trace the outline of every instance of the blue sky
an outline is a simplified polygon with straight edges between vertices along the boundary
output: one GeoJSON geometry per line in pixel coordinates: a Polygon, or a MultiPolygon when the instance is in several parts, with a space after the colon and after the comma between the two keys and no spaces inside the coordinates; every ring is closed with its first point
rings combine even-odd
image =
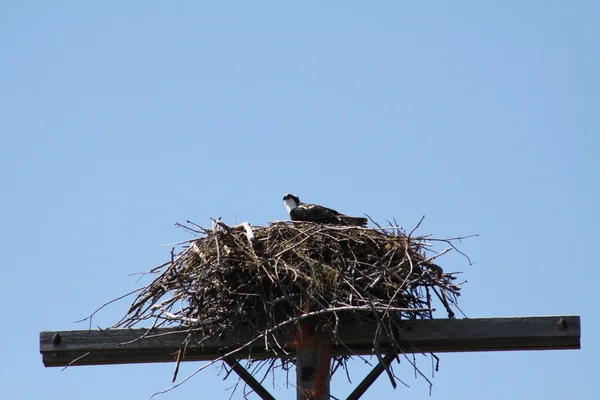
{"type": "MultiPolygon", "coordinates": [[[[431,399],[593,399],[596,391],[595,374],[600,347],[593,339],[599,331],[597,285],[600,278],[595,246],[600,175],[600,57],[600,3],[592,1],[506,1],[498,2],[376,2],[338,1],[302,4],[278,2],[145,2],[4,1],[0,15],[0,150],[2,283],[4,358],[0,371],[2,398],[141,399],[169,386],[173,364],[44,369],[38,350],[38,331],[83,329],[86,325],[72,324],[106,301],[139,286],[130,274],[147,270],[169,257],[162,244],[189,238],[173,224],[188,219],[207,225],[210,217],[259,225],[286,218],[281,195],[291,190],[304,200],[331,206],[350,214],[367,213],[379,221],[393,218],[410,228],[426,215],[420,232],[442,237],[478,233],[480,237],[462,243],[475,265],[469,266],[459,257],[447,255],[445,269],[464,271],[467,280],[460,306],[470,317],[581,314],[583,322],[582,351],[445,354],[435,379],[431,399]]],[[[232,379],[224,382],[211,367],[163,399],[227,398],[232,379]]],[[[429,399],[427,385],[403,364],[398,373],[412,387],[394,390],[383,376],[364,397],[429,399]]],[[[343,399],[370,369],[359,361],[352,364],[352,386],[341,377],[333,381],[332,394],[343,399]]],[[[97,316],[94,323],[105,327],[118,320],[129,304],[124,301],[97,316]]],[[[279,399],[295,398],[277,374],[277,388],[267,387],[279,399]]],[[[199,364],[184,365],[181,376],[199,364]]],[[[425,358],[419,363],[427,373],[429,364],[425,358]]]]}

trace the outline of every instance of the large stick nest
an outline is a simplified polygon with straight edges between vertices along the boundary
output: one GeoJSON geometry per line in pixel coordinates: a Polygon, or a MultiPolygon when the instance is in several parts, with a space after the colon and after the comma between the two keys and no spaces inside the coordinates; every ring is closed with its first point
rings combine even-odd
{"type": "Polygon", "coordinates": [[[450,239],[434,239],[430,237],[409,237],[400,226],[391,229],[329,226],[306,223],[276,222],[267,227],[250,227],[247,223],[232,228],[217,220],[212,229],[205,229],[197,226],[185,228],[199,234],[199,238],[184,242],[184,250],[162,266],[160,275],[139,294],[125,318],[116,326],[129,327],[143,320],[155,318],[160,322],[156,325],[177,325],[189,327],[210,326],[213,333],[223,332],[242,323],[251,324],[259,331],[272,328],[288,320],[310,313],[362,310],[393,315],[409,319],[433,317],[431,298],[435,294],[452,318],[451,304],[455,304],[461,288],[455,282],[455,273],[445,273],[433,260],[447,252],[431,253],[431,242],[447,242],[454,249],[450,239]]]}
{"type": "MultiPolygon", "coordinates": [[[[140,292],[127,314],[115,327],[130,327],[144,320],[154,320],[153,326],[179,326],[193,329],[195,334],[209,337],[236,330],[242,323],[254,327],[258,337],[284,327],[291,328],[297,322],[308,316],[333,317],[337,320],[370,316],[381,323],[403,319],[433,319],[433,299],[437,299],[451,317],[461,288],[454,273],[446,273],[438,264],[438,257],[455,248],[452,239],[436,239],[429,237],[412,237],[399,227],[374,228],[327,226],[310,223],[275,222],[266,227],[252,227],[247,223],[232,227],[216,220],[211,230],[193,224],[184,226],[198,237],[178,244],[184,246],[181,252],[172,251],[172,260],[153,270],[160,275],[140,292]],[[432,251],[434,242],[446,242],[449,248],[440,252],[432,251]]],[[[328,324],[331,337],[335,340],[335,324],[328,324]]]]}

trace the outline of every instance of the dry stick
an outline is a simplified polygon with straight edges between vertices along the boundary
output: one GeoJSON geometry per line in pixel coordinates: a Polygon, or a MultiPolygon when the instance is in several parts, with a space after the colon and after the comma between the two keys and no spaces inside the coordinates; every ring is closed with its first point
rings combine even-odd
{"type": "Polygon", "coordinates": [[[217,265],[220,265],[221,263],[221,254],[219,242],[218,238],[218,234],[215,232],[213,236],[215,240],[216,245],[217,257],[217,265]]]}
{"type": "Polygon", "coordinates": [[[377,226],[376,228],[372,227],[352,226],[323,226],[329,230],[336,231],[373,231],[377,232],[382,231],[393,231],[399,229],[396,227],[392,226],[382,227],[378,225],[377,226]]]}
{"type": "MultiPolygon", "coordinates": [[[[255,379],[253,375],[256,371],[251,374],[245,368],[241,366],[235,358],[230,356],[228,357],[224,357],[223,361],[229,365],[232,370],[236,372],[240,378],[244,380],[248,386],[250,386],[257,394],[261,399],[268,400],[275,400],[275,398],[255,379]]],[[[246,398],[246,392],[245,395],[246,398]]]]}
{"type": "Polygon", "coordinates": [[[140,288],[135,290],[116,298],[110,301],[105,303],[94,311],[91,315],[83,319],[75,321],[73,322],[76,323],[82,322],[88,320],[89,320],[89,329],[91,329],[92,319],[94,315],[105,307],[115,302],[131,295],[137,292],[144,290],[144,288],[140,288]]]}
{"type": "MultiPolygon", "coordinates": [[[[403,354],[404,358],[412,365],[416,375],[417,373],[426,380],[430,386],[430,391],[433,384],[421,371],[421,370],[417,367],[416,362],[411,361],[410,359],[401,348],[398,348],[398,352],[403,354]]],[[[402,330],[395,320],[391,320],[399,334],[402,333],[402,330]]],[[[414,349],[418,350],[418,348],[410,343],[411,342],[408,342],[410,346],[414,349]]],[[[407,386],[404,382],[400,381],[407,386]]]]}
{"type": "Polygon", "coordinates": [[[235,229],[244,228],[245,232],[246,232],[246,236],[251,244],[255,238],[253,233],[252,228],[249,222],[244,222],[240,224],[232,226],[230,226],[224,223],[219,220],[215,223],[230,232],[235,229]]]}
{"type": "MultiPolygon", "coordinates": [[[[198,231],[193,229],[189,227],[179,223],[175,223],[175,226],[179,228],[181,228],[185,230],[194,234],[201,234],[202,232],[203,231],[198,231]]],[[[186,221],[189,223],[190,223],[190,221],[186,221]]]]}
{"type": "Polygon", "coordinates": [[[247,252],[245,246],[242,245],[237,239],[238,238],[233,237],[233,239],[240,247],[249,257],[253,258],[256,263],[265,273],[271,282],[271,283],[275,283],[275,281],[271,275],[260,260],[254,249],[253,245],[253,241],[248,238],[250,243],[250,248],[251,252],[247,252]]]}
{"type": "MultiPolygon", "coordinates": [[[[283,249],[281,245],[282,241],[280,238],[285,238],[288,234],[305,235],[309,235],[302,239],[303,243],[308,242],[308,247],[316,248],[321,241],[334,241],[333,246],[322,248],[322,257],[329,257],[324,254],[334,254],[333,258],[337,252],[346,251],[341,249],[341,243],[349,243],[348,246],[363,246],[359,249],[361,253],[351,251],[353,259],[346,260],[345,258],[338,260],[341,262],[340,266],[336,266],[337,273],[349,278],[354,276],[353,271],[364,270],[359,272],[361,276],[356,281],[353,285],[364,294],[368,287],[373,287],[383,280],[385,285],[383,290],[388,290],[392,289],[391,285],[397,286],[393,283],[402,280],[402,285],[406,290],[406,284],[409,280],[413,282],[413,273],[409,271],[400,263],[397,267],[404,272],[400,275],[394,271],[385,272],[391,274],[382,278],[378,275],[383,266],[378,263],[370,264],[359,260],[364,260],[364,251],[369,251],[378,252],[380,242],[376,242],[370,234],[360,232],[368,229],[356,229],[357,235],[353,237],[349,228],[345,227],[331,227],[319,226],[306,228],[298,228],[286,225],[286,227],[276,228],[280,230],[267,230],[267,228],[259,228],[254,231],[257,235],[261,243],[266,245],[262,251],[269,255],[283,251],[293,251],[293,253],[285,257],[293,266],[298,260],[306,260],[310,256],[302,251],[295,251],[294,244],[283,249]],[[308,241],[312,241],[315,245],[312,246],[308,241]],[[346,266],[350,264],[350,269],[346,266]],[[266,237],[262,236],[266,233],[266,237]],[[368,246],[371,250],[367,249],[368,246]]],[[[224,269],[220,265],[216,267],[218,272],[204,272],[206,269],[197,270],[201,267],[196,264],[188,264],[188,260],[180,257],[176,260],[172,260],[171,265],[159,279],[155,280],[155,283],[146,288],[146,292],[138,297],[139,301],[133,309],[135,311],[131,317],[126,320],[133,322],[143,320],[148,309],[139,303],[154,301],[168,291],[172,290],[179,291],[175,299],[181,301],[186,299],[190,296],[194,296],[198,299],[195,308],[185,307],[180,307],[180,310],[175,313],[171,312],[174,308],[174,303],[163,304],[162,308],[170,314],[163,320],[159,323],[163,324],[169,321],[175,321],[185,324],[191,323],[188,321],[204,321],[206,317],[212,313],[220,313],[224,311],[218,307],[226,307],[223,301],[216,301],[214,307],[206,311],[199,312],[202,308],[201,304],[209,304],[218,295],[217,292],[221,291],[227,296],[226,290],[235,296],[246,289],[236,289],[231,292],[226,281],[220,281],[222,274],[236,271],[235,267],[231,268],[228,264],[224,269]],[[178,276],[185,280],[197,282],[195,287],[188,287],[184,284],[170,281],[173,271],[177,271],[178,276]],[[210,289],[216,285],[220,285],[217,291],[210,289]],[[171,320],[172,315],[176,318],[171,320]],[[185,272],[185,276],[180,275],[185,272]],[[214,277],[209,277],[214,273],[214,277]],[[202,285],[200,288],[197,283],[202,285]],[[184,318],[188,318],[187,322],[184,318]]],[[[230,233],[225,233],[226,229],[219,238],[215,238],[217,246],[209,247],[209,251],[213,251],[217,250],[217,259],[219,264],[223,263],[227,264],[230,260],[234,263],[240,262],[248,265],[255,264],[255,261],[247,260],[248,247],[240,244],[241,235],[230,233]],[[226,261],[221,260],[221,243],[231,248],[231,242],[235,243],[233,257],[227,257],[226,261]],[[239,251],[243,252],[239,256],[235,256],[235,251],[239,251]],[[241,258],[238,260],[234,259],[237,257],[241,258]]],[[[340,304],[349,309],[356,309],[352,296],[354,292],[346,293],[342,292],[338,295],[338,291],[334,289],[331,293],[323,293],[318,289],[311,288],[310,295],[312,299],[318,303],[331,306],[336,305],[333,309],[342,309],[336,306],[340,304]],[[348,295],[350,298],[348,304],[348,295]]],[[[311,275],[290,266],[282,259],[280,265],[284,265],[285,269],[277,268],[276,273],[278,284],[276,287],[286,287],[283,283],[286,278],[294,281],[306,282],[307,279],[313,279],[311,275]],[[280,277],[281,272],[285,274],[280,277]]],[[[410,246],[406,246],[405,253],[409,255],[409,263],[413,264],[418,263],[420,264],[427,259],[418,252],[426,245],[421,237],[410,242],[410,246]],[[415,255],[411,255],[414,251],[415,255]]],[[[283,290],[276,290],[272,288],[261,297],[263,301],[287,294],[290,298],[286,299],[292,308],[288,311],[284,311],[284,315],[289,315],[291,310],[295,314],[297,309],[292,302],[288,292],[283,290]]],[[[396,309],[391,308],[398,297],[399,292],[394,295],[393,301],[379,304],[379,301],[373,301],[369,300],[369,305],[379,308],[377,312],[384,312],[384,316],[388,312],[396,309]]],[[[425,277],[427,284],[434,285],[438,285],[442,288],[446,288],[447,282],[447,277],[439,280],[425,277]]],[[[419,292],[415,292],[414,298],[402,297],[402,301],[411,304],[419,305],[425,303],[419,299],[419,292]]],[[[277,322],[273,313],[276,309],[268,308],[265,316],[272,327],[277,322]]],[[[410,315],[415,315],[423,310],[427,310],[431,313],[431,307],[425,308],[407,308],[400,312],[406,312],[410,315]]],[[[236,303],[239,311],[243,311],[249,303],[245,300],[236,303]]],[[[263,278],[256,278],[258,285],[266,277],[271,277],[269,271],[265,270],[261,274],[263,278]]],[[[358,307],[366,307],[366,301],[358,299],[358,307]]],[[[387,238],[386,234],[379,231],[374,235],[380,234],[382,238],[387,238]]],[[[391,265],[394,261],[394,256],[392,256],[387,263],[391,265]]],[[[201,265],[214,265],[214,261],[206,262],[201,265]]],[[[241,315],[234,320],[243,319],[245,318],[241,315]]],[[[400,233],[399,227],[394,228],[390,228],[393,232],[396,228],[400,233]]],[[[206,255],[209,259],[213,258],[210,253],[206,255]]],[[[193,245],[200,244],[200,238],[197,242],[193,245]]],[[[380,329],[388,328],[385,324],[380,329]]],[[[226,326],[216,328],[220,330],[226,326]]],[[[258,264],[263,268],[265,265],[258,264]]],[[[388,297],[384,294],[382,298],[388,297]]],[[[275,344],[281,348],[279,343],[275,344]]],[[[219,225],[215,224],[214,229],[219,225]]],[[[187,252],[187,249],[180,255],[187,252]]],[[[269,335],[268,330],[265,336],[269,335]]],[[[261,321],[256,320],[257,324],[261,321]]],[[[207,230],[208,234],[212,232],[207,230]]],[[[370,308],[361,308],[365,310],[370,308]]],[[[334,310],[334,316],[337,316],[334,310]]],[[[396,240],[394,236],[390,236],[396,240]]],[[[202,251],[205,251],[205,246],[202,251]]]]}
{"type": "MultiPolygon", "coordinates": [[[[339,307],[337,308],[330,308],[307,313],[298,317],[292,318],[282,322],[260,334],[245,344],[209,362],[195,370],[180,382],[162,391],[157,392],[150,396],[150,399],[157,395],[165,393],[178,387],[209,366],[221,360],[225,357],[230,356],[247,348],[257,341],[261,339],[266,335],[270,334],[283,327],[295,322],[311,317],[336,311],[347,310],[364,310],[370,307],[339,307]]],[[[416,309],[418,310],[403,308],[395,308],[389,308],[393,311],[429,311],[429,309],[416,309]]]]}
{"type": "MultiPolygon", "coordinates": [[[[147,297],[141,305],[140,303],[140,307],[136,312],[136,315],[142,316],[144,315],[152,308],[153,304],[151,304],[147,305],[143,310],[141,307],[147,303],[145,302],[149,299],[147,297]]],[[[167,290],[163,288],[163,292],[161,293],[159,297],[162,297],[167,291],[167,290]]],[[[132,324],[136,322],[134,321],[129,321],[129,326],[134,325],[132,324]]],[[[149,294],[152,295],[148,297],[155,297],[155,294],[151,293],[149,294]]],[[[122,319],[119,323],[113,326],[114,327],[118,326],[121,323],[122,319]]],[[[140,320],[143,317],[139,317],[140,320]]]]}
{"type": "Polygon", "coordinates": [[[380,362],[354,390],[348,397],[347,400],[355,400],[359,399],[379,376],[384,369],[385,365],[389,365],[393,360],[396,356],[396,351],[390,351],[383,360],[385,364],[383,364],[380,362]]]}
{"type": "Polygon", "coordinates": [[[60,370],[63,371],[69,367],[70,366],[74,364],[78,361],[87,356],[92,353],[90,352],[88,352],[76,358],[70,362],[64,367],[60,370]]]}
{"type": "Polygon", "coordinates": [[[371,222],[375,225],[380,229],[384,229],[375,221],[367,214],[365,214],[371,222]]]}
{"type": "Polygon", "coordinates": [[[166,266],[170,264],[172,262],[168,261],[158,266],[151,269],[150,272],[153,273],[166,266]]]}
{"type": "MultiPolygon", "coordinates": [[[[428,239],[428,240],[440,242],[446,242],[446,243],[454,241],[461,241],[464,239],[476,237],[478,237],[481,235],[477,234],[472,234],[470,235],[461,236],[446,238],[442,239],[432,238],[428,239]]],[[[432,235],[427,235],[430,236],[432,235]]]]}
{"type": "MultiPolygon", "coordinates": [[[[238,375],[238,378],[235,384],[235,385],[226,388],[227,391],[228,390],[232,389],[232,392],[229,397],[229,400],[232,400],[235,393],[239,384],[242,380],[238,375]]],[[[233,370],[229,370],[226,374],[226,375],[223,379],[225,381],[233,370]]],[[[226,371],[227,371],[225,367],[224,367],[226,371]]]]}
{"type": "MultiPolygon", "coordinates": [[[[410,266],[410,271],[402,284],[398,289],[405,287],[406,280],[412,273],[413,267],[411,258],[405,249],[405,257],[409,260],[410,266]]],[[[395,336],[388,332],[387,332],[390,338],[392,338],[394,344],[395,344],[399,351],[402,351],[395,339],[395,336]]],[[[414,363],[413,366],[418,373],[422,376],[431,384],[429,381],[421,372],[414,363]]],[[[388,304],[388,308],[390,306],[393,300],[399,291],[397,290],[392,298],[388,304]]],[[[377,353],[380,364],[385,365],[381,359],[381,355],[377,353]]],[[[386,367],[386,371],[390,377],[391,373],[386,367]]],[[[396,326],[399,329],[395,321],[392,318],[391,320],[396,326]]],[[[429,311],[431,315],[433,310],[430,306],[429,311]]],[[[391,377],[394,388],[396,387],[393,379],[391,377]]],[[[379,324],[377,328],[379,330],[379,324]]],[[[387,315],[387,310],[386,313],[387,315]]],[[[406,359],[406,354],[405,357],[406,359]]]]}
{"type": "Polygon", "coordinates": [[[434,285],[432,288],[446,309],[449,318],[455,318],[455,315],[450,306],[448,303],[446,296],[443,290],[443,288],[440,288],[442,295],[440,295],[434,285]]]}
{"type": "MultiPolygon", "coordinates": [[[[371,363],[362,355],[358,354],[353,350],[348,347],[344,342],[335,340],[337,344],[341,344],[351,355],[351,356],[360,358],[363,362],[371,366],[371,363]]],[[[346,357],[344,356],[343,356],[341,357],[346,357]]]]}
{"type": "Polygon", "coordinates": [[[251,225],[247,222],[245,222],[240,225],[245,228],[246,235],[250,243],[251,244],[252,244],[255,238],[254,234],[253,233],[251,225]]]}
{"type": "Polygon", "coordinates": [[[457,252],[463,256],[469,261],[469,266],[473,265],[471,259],[464,253],[459,250],[458,249],[452,242],[454,240],[460,240],[473,237],[478,237],[479,235],[478,234],[474,234],[474,235],[463,236],[454,238],[446,239],[428,239],[431,241],[445,242],[446,243],[456,250],[457,252]]]}
{"type": "MultiPolygon", "coordinates": [[[[380,328],[382,321],[379,317],[375,311],[373,314],[377,320],[377,324],[376,333],[374,337],[373,346],[374,351],[375,349],[375,354],[379,361],[385,368],[387,374],[394,389],[396,388],[395,380],[388,367],[384,362],[379,351],[379,345],[380,328]]],[[[369,298],[365,299],[369,302],[368,308],[374,311],[376,310],[369,298]]],[[[399,347],[395,340],[394,336],[386,330],[386,332],[392,341],[399,347]]],[[[351,289],[353,289],[360,297],[364,299],[364,297],[350,284],[351,289]]],[[[346,281],[348,285],[349,283],[346,281]]],[[[385,312],[387,313],[387,309],[385,312]]]]}
{"type": "Polygon", "coordinates": [[[222,217],[220,217],[216,219],[212,218],[210,218],[212,221],[212,226],[211,230],[213,234],[214,233],[217,231],[217,222],[219,222],[220,221],[222,217]]]}
{"type": "Polygon", "coordinates": [[[412,275],[413,271],[413,266],[412,259],[408,253],[408,240],[406,241],[405,252],[405,259],[408,259],[410,267],[410,269],[406,277],[402,283],[397,289],[392,297],[388,303],[388,306],[391,306],[392,303],[399,292],[401,290],[406,288],[405,284],[410,276],[412,275]]]}
{"type": "MultiPolygon", "coordinates": [[[[169,247],[176,246],[180,245],[194,242],[198,240],[198,238],[193,238],[195,239],[190,239],[176,242],[167,244],[163,244],[159,246],[161,247],[169,247]]],[[[164,264],[161,267],[167,264],[168,264],[168,262],[164,264]]]]}
{"type": "Polygon", "coordinates": [[[127,342],[119,343],[121,345],[126,345],[134,343],[148,336],[149,333],[156,327],[159,320],[159,319],[158,315],[155,319],[155,320],[151,327],[144,333],[139,337],[133,340],[127,342]]]}
{"type": "MultiPolygon", "coordinates": [[[[268,365],[263,376],[259,381],[262,385],[264,381],[265,382],[269,375],[270,374],[271,374],[272,382],[272,387],[274,388],[276,387],[275,382],[275,376],[274,371],[279,367],[274,364],[279,360],[277,359],[271,359],[273,360],[268,360],[268,365]]],[[[267,360],[264,360],[262,365],[267,364],[267,360]]],[[[257,369],[256,373],[260,372],[257,369]]]]}
{"type": "Polygon", "coordinates": [[[375,354],[379,362],[384,368],[388,376],[393,388],[395,389],[398,388],[393,375],[389,368],[389,365],[385,363],[384,359],[382,358],[379,346],[379,342],[381,334],[380,329],[380,325],[379,323],[376,329],[375,337],[373,343],[375,354]]]}
{"type": "Polygon", "coordinates": [[[292,242],[298,237],[305,235],[309,233],[308,237],[314,233],[311,231],[317,231],[322,227],[318,224],[310,223],[306,223],[304,224],[308,225],[308,229],[304,230],[302,230],[292,225],[293,229],[295,229],[299,232],[293,237],[285,241],[282,246],[286,245],[287,243],[292,242]]]}
{"type": "MultiPolygon", "coordinates": [[[[139,307],[144,303],[151,297],[155,297],[153,292],[147,293],[143,298],[142,295],[150,289],[152,289],[152,284],[147,287],[139,289],[121,297],[122,298],[138,291],[143,291],[138,296],[131,307],[129,313],[139,307]]],[[[171,265],[175,265],[178,261],[182,259],[192,247],[190,247],[184,251],[175,259],[170,261],[171,265]]],[[[171,269],[168,268],[156,278],[154,282],[160,281],[171,269]]],[[[113,326],[119,326],[123,319],[116,324],[113,326]]],[[[112,301],[120,300],[118,298],[112,301]]],[[[96,311],[97,313],[102,307],[96,311]]]]}
{"type": "MultiPolygon", "coordinates": [[[[288,248],[287,248],[273,256],[275,258],[279,257],[289,251],[297,247],[301,244],[307,240],[311,238],[311,237],[309,234],[307,237],[296,243],[292,246],[288,248]]],[[[303,233],[305,233],[304,231],[303,233]]]]}
{"type": "Polygon", "coordinates": [[[436,254],[420,262],[422,264],[429,263],[439,257],[447,253],[452,250],[452,248],[448,248],[436,254]]]}
{"type": "Polygon", "coordinates": [[[166,319],[174,321],[188,322],[188,323],[196,325],[208,325],[212,324],[215,320],[202,320],[197,318],[193,318],[178,316],[167,311],[161,307],[151,306],[161,311],[167,318],[166,319]]]}
{"type": "Polygon", "coordinates": [[[172,380],[174,383],[177,377],[181,361],[184,356],[185,351],[187,348],[187,340],[189,337],[189,333],[188,336],[184,342],[183,342],[181,347],[179,348],[177,353],[176,364],[173,375],[172,380]]]}
{"type": "Polygon", "coordinates": [[[408,235],[409,239],[412,235],[420,226],[425,217],[425,215],[424,214],[418,223],[408,235]]]}

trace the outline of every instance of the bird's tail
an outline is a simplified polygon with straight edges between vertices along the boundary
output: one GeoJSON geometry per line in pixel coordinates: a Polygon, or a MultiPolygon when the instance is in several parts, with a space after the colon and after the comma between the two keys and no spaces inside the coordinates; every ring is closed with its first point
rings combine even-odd
{"type": "Polygon", "coordinates": [[[368,218],[358,217],[354,217],[342,215],[343,216],[340,216],[341,221],[348,225],[357,226],[366,226],[368,222],[368,218]]]}

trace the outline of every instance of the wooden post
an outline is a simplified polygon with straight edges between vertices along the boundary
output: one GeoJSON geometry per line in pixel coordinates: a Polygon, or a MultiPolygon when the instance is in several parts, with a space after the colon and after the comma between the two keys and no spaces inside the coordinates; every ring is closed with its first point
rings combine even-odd
{"type": "Polygon", "coordinates": [[[297,400],[330,400],[330,366],[332,355],[332,343],[329,337],[325,333],[306,324],[301,324],[299,330],[298,338],[296,341],[296,368],[297,400]]]}

